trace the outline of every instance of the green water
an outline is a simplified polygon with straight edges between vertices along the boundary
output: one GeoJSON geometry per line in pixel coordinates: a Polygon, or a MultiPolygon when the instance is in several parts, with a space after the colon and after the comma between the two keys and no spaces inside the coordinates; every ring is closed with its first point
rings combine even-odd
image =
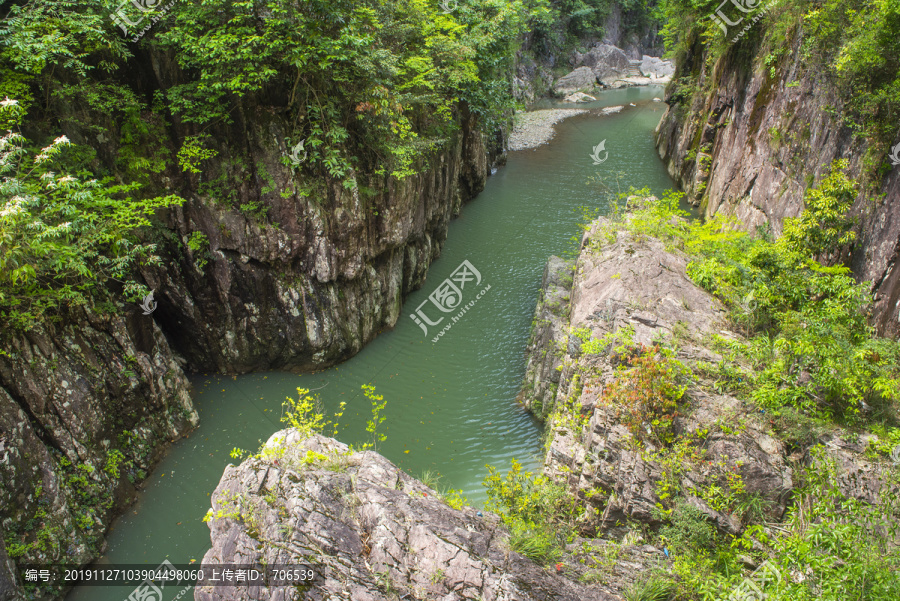
{"type": "MultiPolygon", "coordinates": [[[[200,559],[209,547],[209,530],[201,520],[234,446],[254,451],[280,427],[281,401],[300,387],[315,389],[329,414],[343,401],[348,402],[338,439],[357,444],[366,440],[365,424],[371,410],[359,387],[371,382],[388,402],[384,427],[387,439],[377,450],[412,475],[431,470],[442,473],[442,484],[463,490],[474,506],[486,500],[482,483],[488,463],[507,469],[513,457],[533,469],[539,469],[542,429],[515,401],[525,370],[525,349],[543,268],[549,255],[572,252],[583,205],[605,212],[610,191],[647,186],[657,193],[672,185],[655,151],[652,133],[666,106],[650,99],[663,96],[661,86],[610,91],[580,109],[625,104],[626,110],[613,116],[581,115],[557,124],[554,142],[536,149],[510,153],[507,164],[489,178],[485,189],[452,224],[442,256],[432,266],[422,289],[409,296],[396,328],[384,332],[355,357],[338,367],[313,374],[261,373],[235,377],[204,375],[193,378],[194,398],[201,420],[199,429],[175,444],[148,479],[135,505],[112,526],[103,562],[159,565],[165,559],[177,564],[200,559]],[[431,320],[447,315],[427,336],[409,316],[465,259],[481,274],[481,284],[467,283],[462,291],[464,305],[474,300],[478,291],[491,287],[435,344],[433,338],[455,313],[442,314],[430,302],[422,309],[431,320]],[[588,154],[603,139],[608,159],[596,167],[588,154]]],[[[68,596],[69,601],[118,601],[128,598],[129,588],[78,587],[68,596]]],[[[169,601],[180,591],[173,588],[165,597],[169,601]]]]}

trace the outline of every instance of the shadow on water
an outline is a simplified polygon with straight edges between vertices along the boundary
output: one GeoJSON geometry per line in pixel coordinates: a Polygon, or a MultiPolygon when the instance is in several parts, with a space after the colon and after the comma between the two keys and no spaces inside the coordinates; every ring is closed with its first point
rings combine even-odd
{"type": "MultiPolygon", "coordinates": [[[[550,254],[571,254],[580,235],[581,207],[607,211],[610,195],[629,186],[648,187],[656,194],[672,185],[654,147],[653,132],[666,106],[651,99],[662,96],[661,86],[604,92],[597,101],[577,108],[627,105],[621,113],[608,116],[585,114],[561,122],[553,143],[531,150],[511,152],[506,165],[488,180],[485,190],[453,221],[442,256],[431,267],[425,285],[406,300],[399,323],[342,365],[313,374],[259,373],[242,376],[198,375],[192,378],[194,401],[202,418],[200,428],[174,445],[145,483],[136,503],[112,526],[103,562],[159,565],[165,559],[177,564],[200,560],[209,546],[209,530],[201,519],[209,507],[209,499],[235,446],[253,452],[280,427],[281,403],[299,387],[314,389],[331,415],[342,400],[348,403],[337,438],[356,445],[366,440],[365,424],[371,410],[359,387],[371,382],[388,402],[384,427],[387,439],[378,450],[413,476],[430,469],[441,473],[443,485],[461,489],[473,504],[480,506],[486,498],[482,484],[488,463],[507,470],[513,457],[530,469],[540,469],[541,427],[514,402],[524,374],[526,345],[544,265],[550,254]],[[481,274],[480,284],[471,279],[462,290],[462,305],[471,303],[478,292],[491,286],[455,323],[427,300],[465,260],[481,274]],[[444,322],[428,328],[428,335],[409,317],[424,301],[423,312],[433,321],[444,315],[444,322]],[[589,154],[602,139],[609,156],[601,165],[594,165],[589,154]],[[447,323],[453,324],[436,342],[431,341],[447,323]]],[[[131,591],[122,587],[78,587],[68,596],[69,601],[122,601],[131,591]]],[[[165,601],[171,601],[179,590],[165,590],[165,601]]]]}

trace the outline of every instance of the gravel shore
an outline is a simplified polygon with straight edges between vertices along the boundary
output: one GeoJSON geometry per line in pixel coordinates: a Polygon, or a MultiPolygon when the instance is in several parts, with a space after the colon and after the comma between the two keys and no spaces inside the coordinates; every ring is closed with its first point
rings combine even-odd
{"type": "Polygon", "coordinates": [[[582,109],[547,109],[520,113],[516,115],[514,128],[509,138],[508,145],[509,150],[520,150],[534,148],[548,142],[554,135],[554,124],[566,118],[590,111],[582,109]]]}

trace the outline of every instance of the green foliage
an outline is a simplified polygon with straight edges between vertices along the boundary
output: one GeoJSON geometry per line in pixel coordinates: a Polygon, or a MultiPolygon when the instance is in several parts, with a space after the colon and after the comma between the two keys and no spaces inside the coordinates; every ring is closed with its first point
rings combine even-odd
{"type": "Polygon", "coordinates": [[[677,588],[676,584],[671,580],[663,576],[654,574],[646,578],[643,578],[637,581],[623,593],[626,601],[667,601],[672,598],[677,588]]]}
{"type": "Polygon", "coordinates": [[[792,252],[804,257],[815,257],[834,252],[855,239],[855,233],[851,229],[855,221],[846,216],[852,205],[857,193],[855,185],[844,173],[848,166],[846,159],[833,162],[830,173],[822,180],[818,186],[807,190],[804,200],[805,208],[800,218],[789,218],[784,220],[783,235],[779,242],[792,252]]]}
{"type": "Polygon", "coordinates": [[[831,0],[807,3],[808,11],[804,17],[805,38],[804,47],[807,53],[825,63],[836,79],[847,103],[845,114],[849,122],[867,136],[878,142],[883,150],[895,138],[900,120],[900,36],[896,35],[900,27],[900,2],[896,0],[854,0],[847,2],[831,0]]]}
{"type": "Polygon", "coordinates": [[[322,432],[329,423],[324,416],[319,398],[310,394],[310,389],[297,387],[298,398],[294,399],[288,396],[282,404],[282,414],[280,421],[289,425],[296,430],[305,438],[322,432]]]}
{"type": "Polygon", "coordinates": [[[201,3],[180,3],[172,9],[174,23],[166,30],[158,32],[157,43],[175,52],[181,68],[196,76],[190,81],[170,88],[166,93],[171,107],[185,122],[206,123],[232,119],[234,106],[243,99],[281,87],[298,124],[293,138],[305,140],[306,164],[324,170],[329,176],[354,186],[354,172],[365,166],[373,173],[402,178],[419,171],[421,154],[443,143],[453,126],[454,107],[463,102],[490,127],[512,104],[503,76],[510,63],[514,44],[529,18],[540,10],[520,0],[509,2],[497,0],[461,6],[451,14],[444,14],[437,3],[413,0],[391,2],[309,1],[298,6],[284,0],[246,2],[212,0],[201,3]]]}
{"type": "Polygon", "coordinates": [[[440,493],[441,498],[449,507],[460,510],[467,506],[469,503],[468,499],[463,495],[461,490],[449,488],[440,493]]]}
{"type": "MultiPolygon", "coordinates": [[[[126,298],[136,299],[146,294],[145,287],[132,278],[132,267],[141,261],[155,262],[155,245],[141,242],[137,236],[140,229],[150,225],[149,217],[158,209],[182,203],[183,199],[173,196],[137,200],[129,195],[138,189],[138,184],[114,185],[78,174],[60,172],[62,152],[72,144],[65,136],[59,137],[33,157],[26,148],[27,140],[15,130],[0,138],[0,297],[0,313],[12,327],[30,329],[46,315],[68,306],[85,305],[108,282],[115,281],[122,285],[126,298]]],[[[0,106],[0,113],[19,124],[23,113],[14,101],[4,101],[0,106]]]]}
{"type": "Polygon", "coordinates": [[[209,239],[205,234],[199,231],[195,231],[190,234],[187,241],[187,247],[196,255],[195,264],[197,268],[202,270],[208,262],[210,256],[209,249],[209,239]]]}
{"type": "Polygon", "coordinates": [[[103,469],[112,479],[118,479],[120,475],[120,467],[124,465],[127,467],[131,467],[132,463],[126,460],[125,456],[119,449],[113,449],[107,456],[107,460],[103,469]]]}
{"type": "Polygon", "coordinates": [[[372,417],[367,421],[366,430],[371,435],[371,441],[364,444],[362,448],[364,449],[372,447],[377,452],[377,444],[386,440],[386,434],[379,432],[379,428],[386,418],[380,414],[386,406],[387,402],[383,400],[383,395],[377,394],[374,386],[368,385],[363,385],[362,389],[366,398],[370,400],[372,408],[372,417]]]}
{"type": "Polygon", "coordinates": [[[206,160],[213,158],[218,155],[218,151],[206,147],[210,142],[210,136],[206,135],[188,136],[177,154],[178,161],[183,171],[191,173],[201,173],[200,162],[206,160]]]}
{"type": "Polygon", "coordinates": [[[842,600],[851,598],[884,601],[896,599],[900,593],[900,581],[895,576],[900,564],[900,551],[895,544],[900,514],[896,471],[879,473],[880,487],[871,504],[847,496],[840,490],[837,466],[820,452],[813,452],[814,462],[798,474],[801,484],[794,492],[794,502],[783,525],[776,530],[759,525],[749,526],[740,537],[732,537],[730,546],[718,540],[710,524],[689,509],[683,509],[675,515],[672,523],[659,531],[663,541],[674,554],[673,572],[678,575],[679,599],[725,599],[744,577],[743,571],[735,561],[735,552],[749,553],[769,562],[773,576],[763,584],[754,578],[769,600],[782,601],[842,600]]]}
{"type": "Polygon", "coordinates": [[[777,413],[782,407],[796,407],[808,414],[856,419],[864,405],[879,409],[893,406],[900,398],[900,345],[895,341],[875,337],[867,322],[869,296],[866,284],[857,284],[844,266],[824,267],[810,253],[829,252],[848,239],[839,226],[846,223],[838,209],[844,207],[854,187],[839,170],[844,166],[840,162],[818,188],[809,192],[809,215],[805,214],[789,226],[790,237],[773,241],[741,231],[733,221],[718,216],[704,224],[676,222],[678,213],[672,201],[633,203],[636,209],[628,221],[610,227],[623,227],[637,235],[654,235],[694,257],[688,267],[688,274],[696,283],[725,301],[732,308],[732,318],[751,337],[749,343],[729,342],[729,351],[749,360],[752,370],[742,373],[745,386],[757,403],[777,413]]]}
{"type": "Polygon", "coordinates": [[[521,464],[513,459],[510,471],[502,477],[493,466],[488,466],[489,473],[484,482],[489,500],[486,508],[500,514],[511,533],[510,544],[513,549],[534,560],[546,564],[555,561],[574,532],[574,523],[579,507],[577,501],[564,486],[551,482],[547,477],[523,471],[521,464]]]}
{"type": "Polygon", "coordinates": [[[689,78],[695,83],[701,81],[700,70],[706,70],[708,85],[716,81],[711,75],[720,58],[730,53],[737,68],[748,68],[755,62],[746,58],[746,52],[755,52],[757,66],[766,68],[771,78],[776,78],[780,64],[798,36],[802,41],[802,65],[811,72],[825,71],[842,99],[841,110],[845,123],[872,142],[873,159],[882,159],[890,144],[895,140],[900,122],[900,58],[900,0],[803,0],[794,3],[762,2],[756,6],[770,8],[741,41],[733,42],[732,37],[745,26],[755,13],[744,15],[728,5],[722,9],[729,18],[744,17],[744,21],[724,33],[711,17],[721,5],[714,0],[664,0],[659,4],[658,17],[664,25],[661,31],[668,55],[693,68],[689,78]],[[705,62],[696,59],[696,50],[703,45],[705,62]]]}
{"type": "Polygon", "coordinates": [[[661,539],[665,541],[670,550],[680,554],[711,549],[717,541],[716,529],[707,520],[704,514],[694,507],[681,500],[669,516],[669,524],[660,529],[659,534],[661,539]]]}
{"type": "Polygon", "coordinates": [[[2,58],[4,62],[12,63],[22,72],[37,76],[56,69],[73,75],[84,76],[97,69],[108,71],[114,69],[116,62],[129,56],[125,41],[111,25],[109,15],[118,3],[108,2],[84,3],[74,0],[32,0],[31,2],[10,6],[8,15],[0,24],[0,37],[2,41],[2,58]]]}

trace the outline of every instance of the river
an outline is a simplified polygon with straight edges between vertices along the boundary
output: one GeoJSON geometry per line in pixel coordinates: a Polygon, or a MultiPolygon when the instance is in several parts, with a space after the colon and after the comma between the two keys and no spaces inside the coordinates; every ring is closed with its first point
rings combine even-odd
{"type": "MultiPolygon", "coordinates": [[[[273,372],[240,376],[198,375],[192,378],[195,405],[200,415],[200,428],[174,445],[144,484],[136,503],[110,528],[107,551],[99,563],[159,565],[165,559],[177,565],[200,559],[209,547],[209,531],[202,518],[234,446],[255,452],[272,433],[281,428],[281,402],[300,387],[316,390],[328,415],[344,400],[348,403],[337,438],[356,445],[366,440],[365,424],[371,410],[359,387],[370,382],[387,401],[383,431],[388,437],[377,450],[413,476],[429,470],[441,473],[441,485],[461,489],[472,505],[481,506],[487,497],[481,484],[488,464],[507,470],[513,457],[532,470],[540,469],[541,426],[514,402],[525,371],[525,349],[544,265],[549,255],[572,255],[584,207],[605,212],[611,195],[630,186],[648,187],[656,194],[673,185],[654,147],[653,131],[664,111],[661,86],[606,91],[580,109],[625,105],[623,112],[605,117],[594,113],[572,117],[556,125],[557,134],[548,146],[509,153],[508,162],[489,178],[484,192],[463,207],[461,216],[452,222],[443,254],[431,267],[424,287],[407,298],[397,327],[382,333],[355,357],[334,368],[307,375],[273,372]],[[441,314],[427,298],[467,260],[472,277],[461,291],[466,313],[451,323],[452,313],[426,333],[409,317],[424,301],[423,313],[435,322],[441,314]],[[590,156],[593,147],[604,140],[608,158],[597,166],[590,156]],[[435,342],[431,341],[449,322],[452,326],[435,342]]],[[[80,586],[68,594],[67,601],[126,601],[131,588],[80,586]]],[[[172,601],[182,590],[165,590],[164,601],[172,601]]]]}

